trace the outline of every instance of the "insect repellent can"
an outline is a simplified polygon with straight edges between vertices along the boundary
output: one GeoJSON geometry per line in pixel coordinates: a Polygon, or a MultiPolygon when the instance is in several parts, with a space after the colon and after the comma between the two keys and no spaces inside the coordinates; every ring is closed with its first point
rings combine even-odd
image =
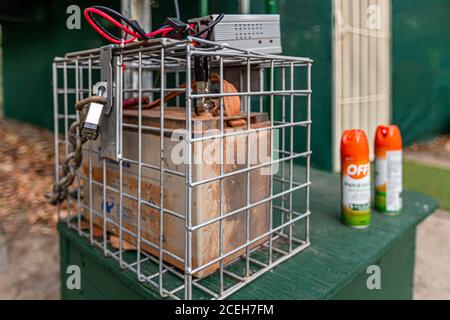
{"type": "Polygon", "coordinates": [[[371,190],[370,173],[369,144],[365,132],[361,130],[346,130],[343,134],[341,142],[341,207],[342,219],[344,223],[353,228],[360,229],[364,229],[369,227],[370,223],[371,190]]]}
{"type": "Polygon", "coordinates": [[[375,137],[375,208],[382,213],[391,214],[399,214],[402,208],[402,140],[399,128],[394,125],[389,126],[378,126],[375,137]]]}

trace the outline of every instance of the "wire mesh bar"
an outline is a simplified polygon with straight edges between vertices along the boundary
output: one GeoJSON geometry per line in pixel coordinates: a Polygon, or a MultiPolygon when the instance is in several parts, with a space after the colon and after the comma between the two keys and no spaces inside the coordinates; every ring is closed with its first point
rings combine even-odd
{"type": "MultiPolygon", "coordinates": [[[[247,101],[246,106],[247,110],[247,130],[246,143],[247,141],[246,150],[246,161],[247,165],[246,182],[246,204],[248,208],[251,204],[250,193],[251,191],[250,170],[251,144],[250,134],[249,131],[251,127],[251,104],[250,106],[251,98],[250,94],[251,88],[251,71],[250,58],[247,58],[246,83],[246,91],[250,95],[246,96],[247,101]]],[[[245,211],[246,225],[246,243],[249,243],[250,239],[250,208],[245,211]]],[[[250,256],[249,247],[248,244],[245,248],[246,252],[245,256],[246,260],[246,277],[250,276],[250,256]]]]}
{"type": "Polygon", "coordinates": [[[164,98],[165,94],[165,90],[164,90],[166,82],[165,73],[165,49],[161,47],[161,63],[160,67],[161,73],[160,77],[161,87],[160,99],[161,103],[160,112],[160,128],[161,132],[160,137],[160,208],[159,215],[160,223],[159,227],[160,232],[159,239],[159,283],[160,295],[164,297],[163,286],[163,277],[162,273],[163,265],[163,243],[164,239],[162,230],[164,229],[164,163],[164,134],[162,134],[164,131],[164,120],[165,100],[164,98]]]}
{"type": "MultiPolygon", "coordinates": [[[[188,300],[192,299],[192,276],[191,272],[192,268],[192,254],[190,249],[192,245],[192,233],[191,229],[192,223],[192,206],[191,202],[192,196],[192,167],[191,163],[192,155],[192,129],[191,125],[192,121],[192,100],[191,95],[192,89],[190,85],[186,85],[186,134],[187,152],[185,169],[186,167],[186,211],[185,234],[185,279],[184,298],[188,300]]],[[[186,70],[186,83],[189,84],[192,82],[191,71],[191,47],[190,45],[186,48],[187,53],[186,70]]]]}
{"type": "MultiPolygon", "coordinates": [[[[201,39],[175,41],[163,40],[112,48],[112,106],[118,111],[102,117],[116,116],[117,159],[102,157],[102,122],[99,138],[82,147],[83,162],[78,172],[74,189],[58,219],[66,223],[95,248],[127,270],[135,274],[138,281],[156,291],[160,296],[175,299],[223,299],[233,294],[248,283],[309,246],[311,126],[311,59],[253,53],[201,39]],[[205,59],[209,75],[206,90],[202,89],[197,73],[197,59],[205,59]],[[198,111],[199,107],[212,106],[212,111],[198,111]],[[238,103],[235,115],[230,111],[238,103]]],[[[61,177],[62,156],[69,153],[69,128],[72,122],[84,118],[70,105],[93,94],[93,87],[100,79],[102,68],[100,48],[71,54],[55,59],[53,66],[53,92],[55,129],[56,181],[61,177]]]]}
{"type": "MultiPolygon", "coordinates": [[[[60,168],[59,163],[60,154],[59,151],[59,140],[60,142],[59,135],[59,111],[58,94],[57,90],[58,84],[58,76],[57,65],[55,61],[52,65],[52,72],[53,94],[53,101],[54,123],[54,137],[55,157],[56,161],[55,162],[55,183],[59,183],[60,168]]],[[[61,207],[59,202],[56,207],[58,220],[62,219],[61,218],[61,207]]]]}
{"type": "Polygon", "coordinates": [[[138,61],[139,65],[138,74],[138,141],[137,145],[138,151],[138,162],[137,201],[137,259],[137,276],[139,281],[141,281],[141,255],[139,254],[141,251],[141,204],[142,182],[142,52],[138,52],[138,61]]]}
{"type": "MultiPolygon", "coordinates": [[[[118,88],[116,104],[119,109],[119,135],[120,139],[119,144],[120,156],[118,157],[119,173],[119,236],[118,234],[119,242],[119,264],[123,269],[125,266],[123,255],[123,240],[124,242],[123,233],[123,182],[123,164],[124,160],[123,153],[123,128],[121,124],[123,123],[123,113],[122,109],[124,92],[123,89],[124,78],[123,61],[123,56],[119,55],[117,64],[118,80],[117,88],[118,88]]],[[[137,260],[135,263],[138,264],[137,260]]]]}
{"type": "MultiPolygon", "coordinates": [[[[222,96],[220,99],[220,136],[221,134],[220,143],[220,176],[224,176],[224,99],[222,96]]],[[[219,294],[223,296],[224,288],[224,266],[223,259],[220,260],[219,275],[219,294]]],[[[223,221],[222,218],[219,222],[219,255],[222,256],[224,251],[223,244],[223,221]]],[[[219,92],[222,93],[224,92],[224,83],[223,85],[224,69],[223,59],[221,56],[219,63],[219,69],[220,85],[219,92]]],[[[223,217],[224,208],[223,201],[223,178],[220,178],[219,207],[220,213],[220,217],[223,217]]]]}

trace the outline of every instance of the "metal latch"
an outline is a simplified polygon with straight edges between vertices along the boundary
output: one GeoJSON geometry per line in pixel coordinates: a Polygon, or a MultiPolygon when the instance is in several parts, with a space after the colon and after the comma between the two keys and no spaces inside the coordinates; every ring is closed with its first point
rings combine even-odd
{"type": "MultiPolygon", "coordinates": [[[[102,157],[117,161],[120,153],[119,147],[120,147],[119,119],[119,111],[115,104],[115,99],[120,95],[115,92],[117,88],[116,83],[121,80],[117,78],[118,74],[117,69],[117,57],[114,57],[113,52],[113,46],[109,45],[101,48],[100,53],[100,64],[101,68],[100,73],[100,80],[103,85],[99,85],[98,90],[106,90],[99,93],[105,93],[108,103],[104,106],[100,115],[101,121],[100,140],[101,138],[101,148],[100,153],[102,157]]],[[[97,114],[93,112],[93,121],[96,121],[97,114]]],[[[98,114],[99,109],[97,109],[98,114]]]]}

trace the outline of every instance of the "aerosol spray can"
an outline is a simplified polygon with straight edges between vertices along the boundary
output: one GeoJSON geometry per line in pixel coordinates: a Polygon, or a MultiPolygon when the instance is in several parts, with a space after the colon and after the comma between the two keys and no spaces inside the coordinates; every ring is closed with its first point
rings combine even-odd
{"type": "Polygon", "coordinates": [[[399,214],[402,208],[402,140],[399,128],[394,125],[389,126],[378,126],[375,137],[375,208],[380,212],[394,215],[399,214]]]}
{"type": "Polygon", "coordinates": [[[371,190],[370,171],[369,146],[365,132],[361,130],[346,130],[343,134],[341,142],[341,205],[342,219],[344,223],[353,228],[360,229],[364,229],[369,227],[370,223],[371,190]]]}

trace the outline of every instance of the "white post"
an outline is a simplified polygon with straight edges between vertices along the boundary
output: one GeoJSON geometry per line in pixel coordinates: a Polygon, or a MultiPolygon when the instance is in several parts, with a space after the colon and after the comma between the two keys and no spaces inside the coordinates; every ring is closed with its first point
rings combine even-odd
{"type": "Polygon", "coordinates": [[[240,13],[243,14],[249,14],[250,12],[250,1],[248,0],[240,0],[239,3],[240,9],[240,13]]]}
{"type": "MultiPolygon", "coordinates": [[[[121,12],[124,16],[137,21],[145,31],[148,33],[152,31],[152,7],[154,0],[121,0],[121,12]]],[[[124,84],[125,88],[137,88],[138,84],[138,76],[137,71],[133,70],[125,70],[125,80],[124,84]]],[[[153,76],[151,72],[149,72],[142,75],[142,84],[144,88],[153,88],[153,76]]],[[[149,93],[150,100],[153,100],[153,93],[149,93]]],[[[126,93],[123,95],[127,95],[126,93]]]]}
{"type": "Polygon", "coordinates": [[[151,20],[152,2],[155,0],[121,0],[121,11],[123,15],[139,22],[143,29],[150,32],[152,25],[151,20]]]}

